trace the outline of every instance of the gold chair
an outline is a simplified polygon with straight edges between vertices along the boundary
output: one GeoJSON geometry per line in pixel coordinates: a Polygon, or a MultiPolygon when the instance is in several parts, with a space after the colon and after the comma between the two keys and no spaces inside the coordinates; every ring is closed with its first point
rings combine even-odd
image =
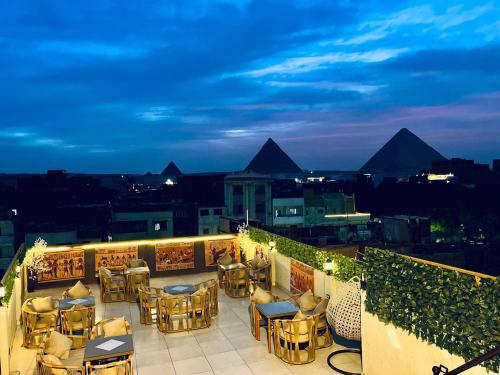
{"type": "Polygon", "coordinates": [[[91,363],[87,362],[85,367],[86,375],[105,375],[109,374],[122,375],[132,375],[132,363],[130,355],[127,359],[108,363],[100,365],[92,365],[91,363]]]}
{"type": "Polygon", "coordinates": [[[200,329],[209,327],[211,324],[210,308],[209,293],[207,288],[203,288],[188,297],[188,321],[190,330],[200,329]]]}
{"type": "Polygon", "coordinates": [[[142,259],[133,259],[129,261],[127,265],[128,268],[149,267],[146,261],[142,259]]]}
{"type": "Polygon", "coordinates": [[[114,318],[104,319],[95,324],[92,330],[91,338],[93,339],[106,337],[110,337],[116,335],[128,334],[128,335],[132,334],[132,331],[130,323],[125,319],[122,317],[112,317],[114,318]],[[116,334],[106,335],[104,326],[109,323],[111,323],[119,319],[123,319],[124,321],[124,330],[118,334],[116,334]]]}
{"type": "MultiPolygon", "coordinates": [[[[37,350],[36,357],[36,362],[39,375],[85,375],[85,370],[83,366],[79,365],[73,365],[65,364],[59,360],[57,360],[57,365],[52,357],[53,356],[46,356],[45,350],[45,346],[48,339],[50,335],[44,335],[43,339],[37,350]]],[[[72,357],[72,353],[70,351],[70,358],[72,357]]]]}
{"type": "Polygon", "coordinates": [[[58,316],[58,311],[55,300],[51,300],[52,310],[45,312],[37,312],[32,305],[33,298],[29,298],[23,303],[22,308],[23,332],[23,346],[27,348],[36,348],[40,345],[41,339],[52,330],[57,330],[58,316]]]}
{"type": "Polygon", "coordinates": [[[216,279],[211,279],[195,285],[196,290],[203,288],[207,288],[209,296],[209,312],[211,317],[218,316],[218,284],[216,279]]]}
{"type": "Polygon", "coordinates": [[[315,340],[316,332],[315,319],[311,316],[307,317],[303,315],[300,319],[284,320],[278,319],[274,320],[274,351],[276,356],[285,362],[291,364],[304,364],[309,363],[315,360],[316,338],[315,340]]]}
{"type": "Polygon", "coordinates": [[[189,330],[188,301],[189,297],[183,296],[163,295],[157,299],[157,317],[156,321],[158,329],[162,332],[167,333],[184,331],[189,330]]]}
{"type": "Polygon", "coordinates": [[[266,319],[260,319],[259,314],[256,308],[257,303],[258,304],[276,302],[280,300],[278,296],[273,296],[271,291],[262,290],[258,292],[255,283],[251,282],[250,287],[250,304],[248,310],[250,319],[252,335],[258,340],[260,340],[260,328],[264,328],[267,330],[268,323],[266,319]],[[260,293],[265,294],[265,298],[263,300],[261,296],[256,296],[256,292],[258,294],[260,293]]]}
{"type": "Polygon", "coordinates": [[[327,321],[326,314],[326,309],[313,315],[315,320],[316,330],[317,331],[316,336],[316,347],[317,349],[329,347],[333,344],[333,338],[330,331],[327,321]]]}
{"type": "Polygon", "coordinates": [[[266,290],[271,290],[271,263],[269,262],[262,266],[255,266],[253,262],[248,260],[247,265],[250,270],[250,279],[262,288],[266,290]]]}
{"type": "Polygon", "coordinates": [[[137,298],[138,289],[140,285],[149,286],[150,282],[150,275],[149,271],[131,271],[125,273],[126,279],[126,294],[128,302],[136,302],[137,298]]]}
{"type": "MultiPolygon", "coordinates": [[[[68,288],[63,292],[62,297],[64,299],[73,298],[75,298],[70,295],[70,290],[73,288],[68,288]]],[[[84,287],[86,288],[88,293],[87,296],[92,296],[93,294],[91,288],[87,286],[84,287]]]]}
{"type": "Polygon", "coordinates": [[[71,338],[73,342],[72,349],[85,348],[87,340],[91,338],[92,330],[95,323],[95,306],[85,307],[76,305],[69,310],[60,310],[61,326],[61,333],[71,338]]]}
{"type": "Polygon", "coordinates": [[[245,297],[249,296],[249,268],[240,268],[226,271],[225,293],[229,296],[235,298],[245,297]]]}
{"type": "Polygon", "coordinates": [[[123,274],[123,270],[118,270],[113,272],[102,267],[99,271],[99,275],[101,295],[101,302],[112,302],[125,301],[126,289],[126,282],[125,278],[123,274]]]}
{"type": "Polygon", "coordinates": [[[158,288],[155,288],[143,285],[139,285],[138,289],[140,305],[140,323],[149,325],[156,322],[157,314],[157,299],[162,295],[162,289],[158,288]]]}

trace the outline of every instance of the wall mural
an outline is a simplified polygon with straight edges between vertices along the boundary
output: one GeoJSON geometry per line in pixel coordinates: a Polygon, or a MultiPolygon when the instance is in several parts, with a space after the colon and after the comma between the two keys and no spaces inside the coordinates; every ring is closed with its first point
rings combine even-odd
{"type": "Polygon", "coordinates": [[[95,251],[95,267],[97,272],[101,268],[121,268],[125,267],[130,260],[134,260],[138,259],[138,245],[132,245],[130,246],[119,246],[111,248],[102,249],[96,248],[95,251]]]}
{"type": "Polygon", "coordinates": [[[194,243],[190,243],[166,244],[155,244],[156,271],[163,271],[187,269],[192,269],[195,267],[194,256],[194,243]]]}
{"type": "Polygon", "coordinates": [[[240,262],[240,249],[239,244],[237,239],[219,240],[213,240],[205,241],[205,266],[213,266],[217,265],[217,260],[224,255],[227,251],[236,262],[240,262]]]}
{"type": "Polygon", "coordinates": [[[43,264],[45,271],[38,273],[38,282],[42,283],[47,282],[58,281],[72,279],[77,279],[85,277],[85,255],[84,250],[73,250],[69,251],[48,251],[43,254],[43,264]]]}
{"type": "Polygon", "coordinates": [[[291,258],[290,286],[290,288],[293,293],[303,293],[310,289],[314,294],[314,268],[296,260],[291,258]]]}

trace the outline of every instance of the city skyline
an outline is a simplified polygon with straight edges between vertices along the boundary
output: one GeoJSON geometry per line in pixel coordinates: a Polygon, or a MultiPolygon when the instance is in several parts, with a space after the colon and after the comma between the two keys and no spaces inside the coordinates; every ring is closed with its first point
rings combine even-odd
{"type": "Polygon", "coordinates": [[[48,169],[66,169],[73,172],[159,173],[172,159],[183,172],[241,170],[270,136],[304,169],[357,170],[401,128],[406,127],[446,157],[463,157],[487,164],[497,157],[500,141],[500,7],[493,2],[478,5],[473,1],[452,2],[412,1],[378,4],[372,1],[359,4],[348,1],[329,2],[173,1],[151,4],[105,1],[90,4],[27,0],[5,5],[0,20],[1,103],[0,144],[5,154],[14,156],[0,164],[0,172],[43,172],[48,169]]]}

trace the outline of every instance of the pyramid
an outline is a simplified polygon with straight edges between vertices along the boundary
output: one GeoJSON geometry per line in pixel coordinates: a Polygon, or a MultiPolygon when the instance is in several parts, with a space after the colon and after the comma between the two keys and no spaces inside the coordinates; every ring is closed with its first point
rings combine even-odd
{"type": "Polygon", "coordinates": [[[174,162],[170,162],[167,166],[162,172],[161,175],[173,176],[177,176],[182,175],[182,173],[178,167],[176,166],[174,162]]]}
{"type": "Polygon", "coordinates": [[[401,177],[415,174],[423,170],[430,169],[433,161],[447,160],[446,158],[406,128],[402,128],[376,153],[363,166],[359,172],[401,177]]]}
{"type": "Polygon", "coordinates": [[[251,171],[264,174],[272,174],[303,173],[302,169],[283,151],[273,139],[269,138],[245,169],[247,171],[251,171]]]}

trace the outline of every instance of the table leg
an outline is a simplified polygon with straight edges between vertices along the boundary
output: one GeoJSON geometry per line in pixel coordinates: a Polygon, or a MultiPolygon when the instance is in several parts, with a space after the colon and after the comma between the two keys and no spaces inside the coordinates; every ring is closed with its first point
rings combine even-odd
{"type": "Polygon", "coordinates": [[[268,352],[271,353],[271,343],[272,339],[271,335],[272,329],[272,325],[271,327],[272,322],[270,318],[268,318],[268,324],[267,328],[268,332],[268,352]]]}
{"type": "Polygon", "coordinates": [[[260,323],[261,317],[259,311],[256,309],[254,309],[254,313],[255,317],[254,322],[254,327],[255,337],[257,341],[260,341],[260,323]]]}

